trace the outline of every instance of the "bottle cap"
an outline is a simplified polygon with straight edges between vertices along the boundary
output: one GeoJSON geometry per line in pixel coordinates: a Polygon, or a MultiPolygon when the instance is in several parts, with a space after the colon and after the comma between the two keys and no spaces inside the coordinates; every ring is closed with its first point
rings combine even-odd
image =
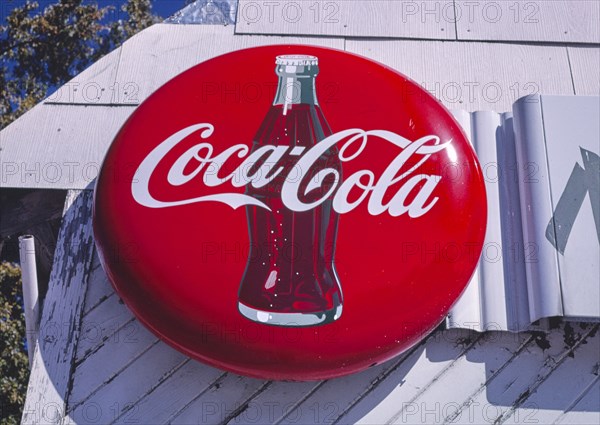
{"type": "Polygon", "coordinates": [[[276,57],[276,65],[293,66],[314,66],[318,65],[318,59],[316,56],[302,55],[284,55],[276,57]]]}

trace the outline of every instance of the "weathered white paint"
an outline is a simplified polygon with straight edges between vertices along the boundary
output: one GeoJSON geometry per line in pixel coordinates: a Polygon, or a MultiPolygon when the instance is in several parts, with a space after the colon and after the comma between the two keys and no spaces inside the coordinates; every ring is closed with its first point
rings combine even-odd
{"type": "MultiPolygon", "coordinates": [[[[546,379],[540,381],[539,385],[526,402],[519,405],[511,414],[511,418],[506,421],[510,422],[525,418],[535,418],[540,423],[600,423],[600,412],[594,412],[594,402],[588,399],[587,415],[581,412],[586,409],[580,404],[588,396],[593,397],[594,389],[597,391],[599,380],[598,369],[600,365],[599,355],[600,351],[600,338],[587,338],[574,356],[568,355],[563,357],[562,361],[546,379]]],[[[600,399],[596,392],[595,407],[600,403],[600,399]]]]}
{"type": "Polygon", "coordinates": [[[377,0],[360,1],[356,0],[332,1],[325,0],[301,1],[284,0],[275,2],[266,2],[250,0],[240,0],[237,15],[236,34],[279,34],[296,35],[300,34],[354,37],[378,37],[444,39],[452,40],[456,38],[453,0],[432,0],[424,2],[377,0]]]}
{"type": "MultiPolygon", "coordinates": [[[[539,382],[551,376],[559,362],[570,355],[578,356],[580,348],[599,337],[590,326],[585,331],[575,324],[573,332],[560,329],[555,329],[547,333],[547,336],[535,335],[530,343],[525,344],[515,355],[510,357],[509,362],[502,364],[495,364],[493,359],[501,354],[498,349],[504,339],[510,336],[493,333],[486,335],[490,340],[479,354],[481,357],[467,353],[466,359],[470,362],[482,361],[486,366],[485,375],[480,373],[480,379],[486,384],[472,388],[473,392],[458,403],[461,407],[458,413],[454,414],[458,423],[515,423],[533,423],[540,413],[527,416],[513,417],[510,410],[515,406],[534,406],[528,402],[539,382]],[[564,341],[570,337],[568,346],[564,341]],[[486,352],[490,347],[492,351],[486,352]]],[[[554,408],[550,398],[557,388],[545,388],[539,396],[548,401],[537,406],[539,412],[554,408]]],[[[458,386],[462,386],[465,375],[475,373],[471,370],[458,367],[453,373],[458,386]]],[[[454,406],[450,406],[446,415],[453,415],[454,406]]],[[[588,423],[594,418],[591,413],[583,423],[588,423]]],[[[461,392],[468,392],[468,388],[460,388],[461,392]]],[[[452,400],[452,396],[448,395],[443,398],[452,400]]],[[[575,373],[576,367],[572,367],[571,373],[575,373]]],[[[514,333],[513,338],[521,338],[514,333]]],[[[426,402],[423,407],[432,405],[426,402]]]]}
{"type": "MultiPolygon", "coordinates": [[[[165,378],[175,369],[186,361],[186,357],[165,344],[158,343],[153,345],[138,358],[128,367],[118,374],[109,385],[104,385],[87,397],[83,403],[71,406],[72,410],[68,414],[70,422],[77,423],[91,422],[91,413],[88,409],[90,405],[103,406],[94,417],[96,423],[109,423],[117,418],[120,413],[133,405],[148,392],[160,385],[165,378]]],[[[83,379],[74,381],[74,385],[80,386],[83,379]]]]}
{"type": "MultiPolygon", "coordinates": [[[[181,367],[173,368],[173,373],[167,376],[159,386],[141,395],[140,400],[133,405],[121,407],[116,423],[128,424],[133,420],[137,420],[141,423],[165,423],[184,409],[192,402],[210,389],[217,380],[224,378],[225,372],[188,359],[181,367]]],[[[199,417],[203,412],[198,412],[199,417]]]]}
{"type": "MultiPolygon", "coordinates": [[[[130,310],[124,304],[116,295],[112,295],[103,302],[86,314],[84,312],[84,317],[83,321],[84,325],[81,329],[81,334],[78,343],[75,359],[78,363],[89,356],[110,339],[118,340],[119,337],[123,338],[134,334],[137,330],[131,322],[132,318],[130,310]]],[[[98,274],[104,274],[102,269],[98,274]]],[[[91,280],[96,273],[92,273],[91,280]]]]}
{"type": "Polygon", "coordinates": [[[69,191],[66,198],[63,223],[59,234],[54,264],[51,274],[40,326],[38,343],[36,347],[22,420],[24,424],[60,423],[66,411],[66,401],[72,374],[75,350],[79,335],[81,314],[85,295],[85,290],[92,262],[93,240],[91,226],[92,193],[88,191],[69,191]]]}
{"type": "Polygon", "coordinates": [[[94,250],[94,256],[90,278],[88,284],[83,312],[85,316],[110,296],[114,295],[114,290],[105,273],[95,273],[101,266],[97,251],[98,250],[94,250]]]}

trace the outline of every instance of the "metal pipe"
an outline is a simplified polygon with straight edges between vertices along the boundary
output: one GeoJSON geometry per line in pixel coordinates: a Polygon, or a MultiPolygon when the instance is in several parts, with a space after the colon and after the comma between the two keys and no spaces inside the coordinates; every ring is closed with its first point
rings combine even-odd
{"type": "Polygon", "coordinates": [[[39,307],[38,299],[39,299],[34,237],[30,235],[19,236],[20,258],[22,274],[24,310],[26,329],[28,356],[30,367],[32,366],[35,347],[38,335],[39,307]]]}

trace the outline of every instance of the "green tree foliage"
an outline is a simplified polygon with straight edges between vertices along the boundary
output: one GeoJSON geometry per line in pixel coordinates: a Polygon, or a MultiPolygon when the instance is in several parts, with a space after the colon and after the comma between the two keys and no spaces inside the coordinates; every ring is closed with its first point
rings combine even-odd
{"type": "Polygon", "coordinates": [[[4,425],[20,423],[21,412],[25,397],[29,372],[28,367],[28,357],[24,348],[25,324],[22,307],[19,301],[22,296],[21,271],[18,267],[9,263],[0,263],[0,424],[4,425]]]}
{"type": "MultiPolygon", "coordinates": [[[[53,90],[59,87],[131,36],[154,23],[158,20],[152,13],[150,0],[129,0],[119,11],[109,7],[101,8],[92,2],[80,0],[57,0],[43,8],[36,2],[31,1],[11,11],[6,20],[0,27],[0,129],[6,126],[47,96],[53,90]]],[[[0,263],[0,425],[20,424],[22,407],[25,399],[29,372],[27,354],[25,348],[25,324],[21,305],[22,289],[19,267],[8,263],[0,263]]]]}
{"type": "Polygon", "coordinates": [[[11,11],[5,24],[0,27],[0,128],[3,128],[48,95],[49,91],[63,84],[137,32],[155,23],[158,19],[151,13],[151,0],[129,0],[119,11],[109,7],[101,8],[96,4],[79,0],[58,0],[54,3],[42,9],[37,2],[29,2],[11,11]],[[110,22],[106,21],[112,17],[116,17],[110,22]]]}

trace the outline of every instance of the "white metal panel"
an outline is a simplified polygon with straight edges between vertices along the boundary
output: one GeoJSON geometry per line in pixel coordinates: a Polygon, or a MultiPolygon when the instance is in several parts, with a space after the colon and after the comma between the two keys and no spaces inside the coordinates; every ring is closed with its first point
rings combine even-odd
{"type": "Polygon", "coordinates": [[[488,206],[488,222],[482,255],[474,275],[463,294],[451,310],[447,320],[448,328],[461,327],[480,331],[489,330],[507,330],[516,331],[528,329],[531,322],[529,314],[525,261],[529,261],[529,253],[523,244],[516,157],[512,113],[498,114],[488,111],[469,114],[462,111],[454,113],[476,151],[485,179],[488,206]]]}
{"type": "Polygon", "coordinates": [[[455,4],[457,20],[457,32],[459,40],[525,41],[542,42],[561,42],[600,43],[600,35],[598,22],[600,15],[600,2],[591,0],[498,1],[484,0],[480,1],[456,0],[455,4]]]}
{"type": "Polygon", "coordinates": [[[575,92],[578,95],[600,96],[600,47],[567,47],[571,68],[575,92]]]}
{"type": "Polygon", "coordinates": [[[562,47],[470,42],[466,43],[431,41],[391,40],[378,41],[366,40],[346,40],[346,50],[371,58],[390,66],[414,80],[428,90],[448,108],[472,111],[479,110],[510,111],[514,102],[524,95],[538,93],[574,95],[566,50],[562,47]]]}
{"type": "Polygon", "coordinates": [[[506,315],[506,303],[504,266],[501,222],[499,206],[499,195],[497,149],[497,131],[500,126],[501,120],[500,115],[490,111],[473,113],[471,122],[472,134],[472,142],[475,148],[482,170],[485,182],[487,202],[487,225],[483,251],[479,262],[480,292],[480,303],[482,312],[480,325],[482,329],[508,329],[509,325],[506,315]]]}
{"type": "Polygon", "coordinates": [[[326,0],[300,1],[286,0],[267,2],[248,0],[240,0],[237,15],[236,34],[271,34],[349,36],[442,39],[452,40],[456,38],[454,14],[454,5],[452,0],[405,1],[375,0],[352,0],[334,1],[326,0]]]}
{"type": "MultiPolygon", "coordinates": [[[[557,249],[564,315],[574,317],[600,317],[600,117],[600,97],[564,97],[542,96],[541,103],[544,126],[545,142],[548,158],[550,196],[552,201],[552,209],[555,213],[553,226],[548,224],[552,217],[542,215],[535,217],[542,226],[549,225],[556,237],[559,247],[562,241],[567,244],[561,249],[557,249]]],[[[547,236],[538,242],[553,249],[547,236]]]]}
{"type": "Polygon", "coordinates": [[[552,214],[552,202],[550,196],[548,167],[540,96],[528,96],[515,103],[513,110],[519,182],[520,182],[520,201],[523,231],[523,242],[525,247],[532,247],[534,256],[526,265],[530,317],[532,321],[545,317],[559,316],[563,314],[558,267],[557,253],[550,244],[544,243],[547,220],[552,214]]]}
{"type": "MultiPolygon", "coordinates": [[[[450,328],[463,328],[481,330],[482,326],[481,309],[480,298],[481,300],[479,267],[476,267],[472,277],[463,293],[451,309],[447,318],[447,326],[450,328]]],[[[462,110],[453,110],[452,112],[455,118],[462,128],[467,138],[472,146],[471,114],[462,110]]]]}
{"type": "Polygon", "coordinates": [[[343,49],[344,39],[326,38],[278,37],[256,36],[233,36],[233,26],[191,25],[178,25],[158,24],[147,29],[130,40],[123,45],[116,80],[120,82],[132,82],[137,90],[135,97],[138,101],[142,101],[169,80],[184,71],[204,61],[229,52],[250,47],[274,44],[302,44],[315,45],[343,49]]]}

